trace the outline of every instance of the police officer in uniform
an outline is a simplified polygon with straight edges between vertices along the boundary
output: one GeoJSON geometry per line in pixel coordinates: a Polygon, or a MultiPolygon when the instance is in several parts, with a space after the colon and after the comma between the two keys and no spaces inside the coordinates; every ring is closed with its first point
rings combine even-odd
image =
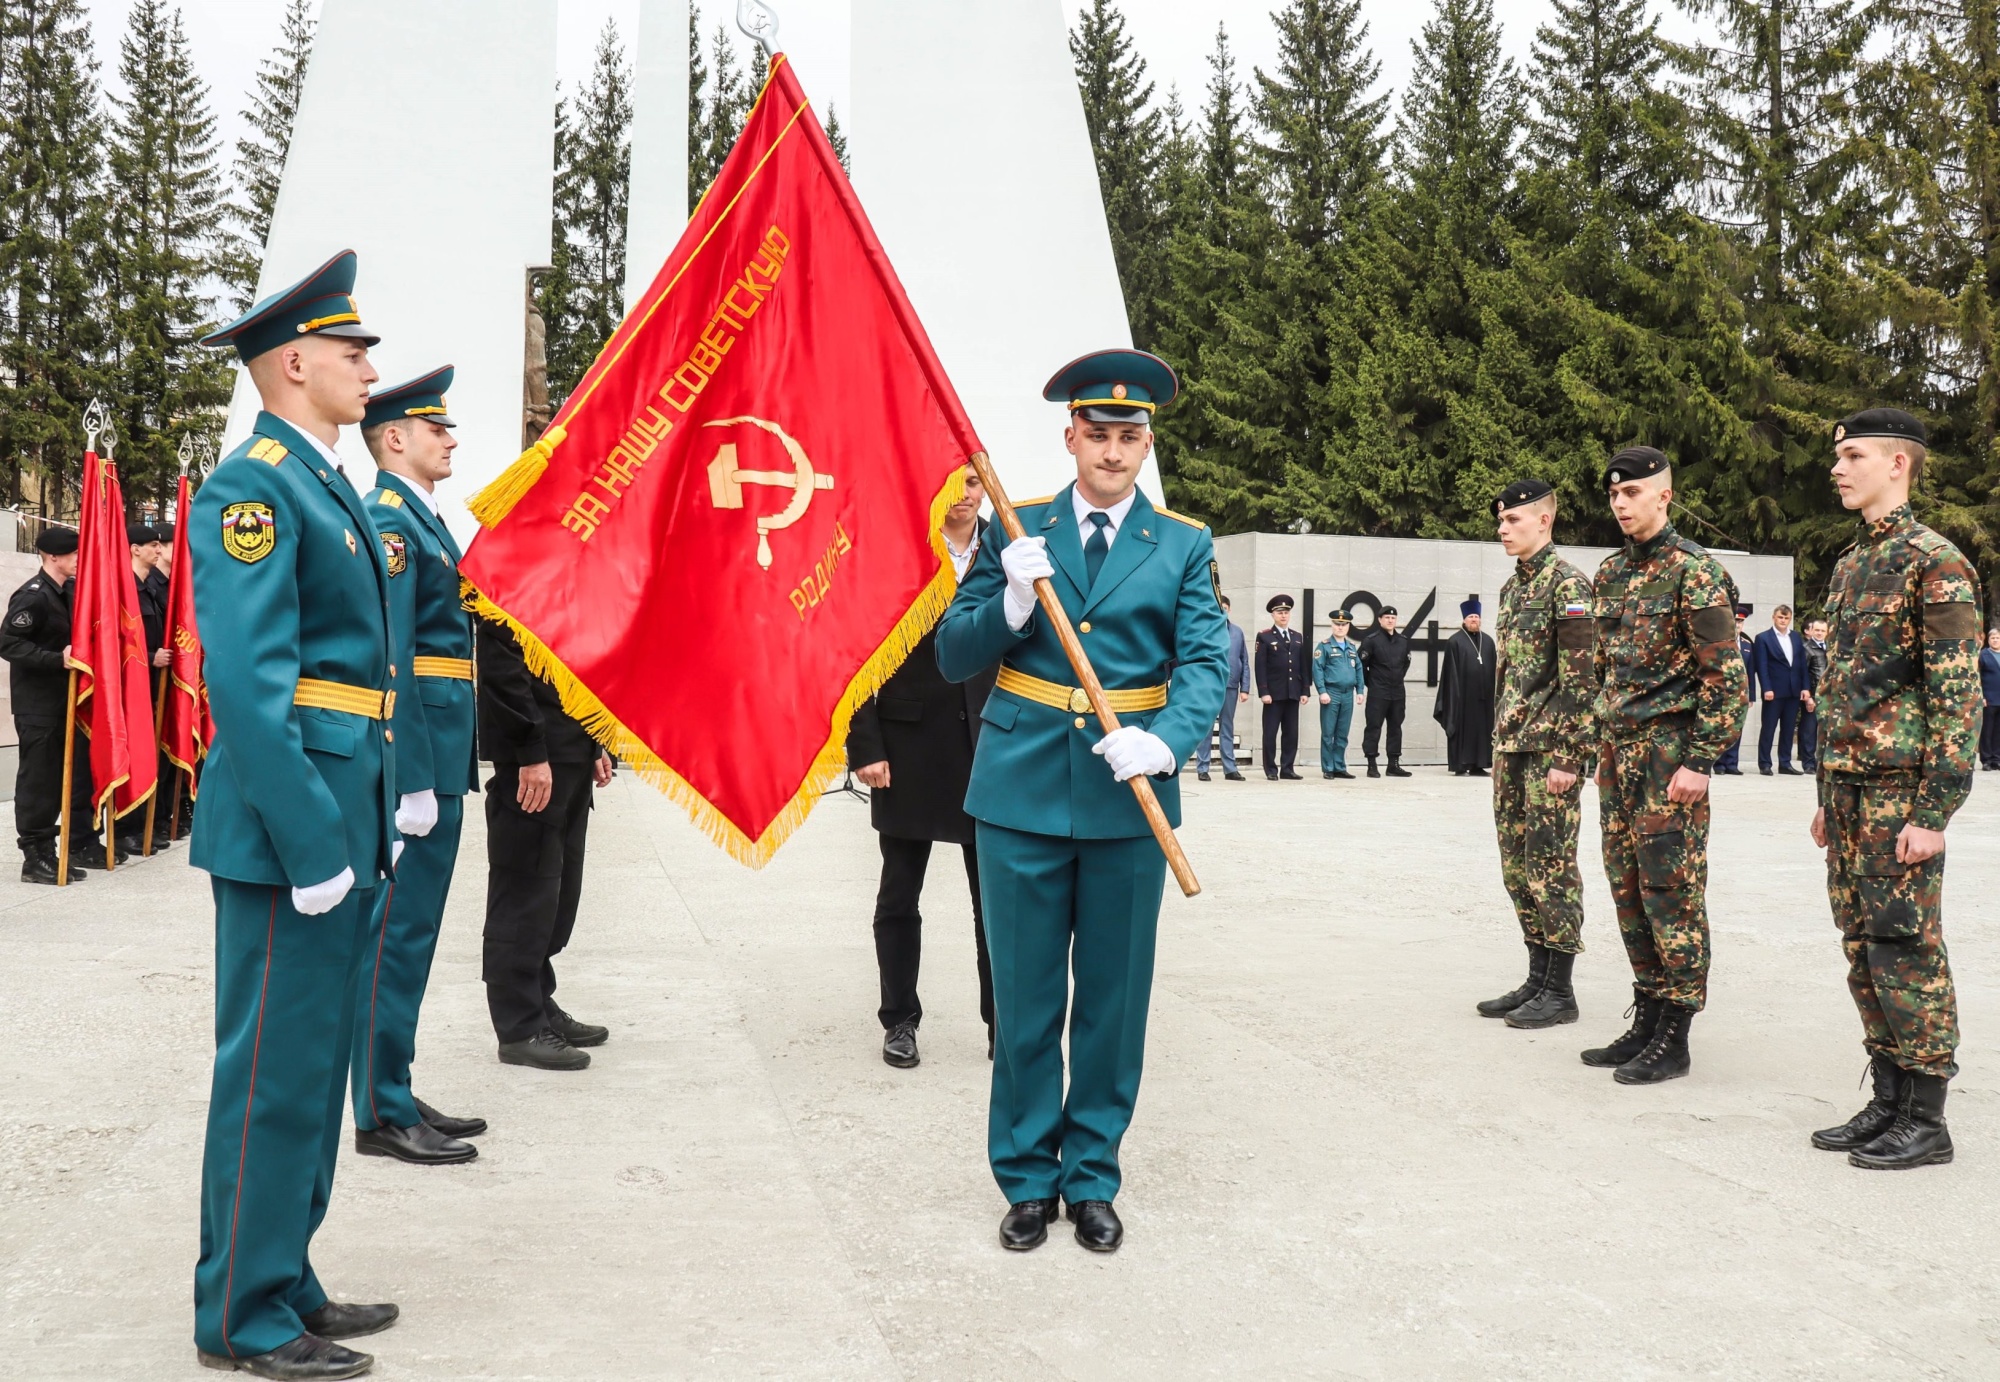
{"type": "Polygon", "coordinates": [[[341,1133],[358,981],[375,891],[394,861],[394,703],[409,670],[394,663],[386,568],[370,515],[334,453],[342,426],[361,422],[375,376],[353,291],[357,259],[346,251],[204,341],[236,348],[264,404],[251,431],[203,484],[186,517],[215,733],[198,801],[190,861],[211,874],[216,908],[216,1051],[202,1175],[200,1255],[195,1278],[195,1339],[203,1365],[270,1378],[348,1378],[369,1370],[373,1359],[332,1341],[387,1329],[397,1307],[333,1303],[318,1280],[307,1249],[328,1208],[341,1133]]]}
{"type": "MultiPolygon", "coordinates": [[[[71,599],[78,563],[78,532],[69,528],[47,527],[36,541],[42,569],[13,593],[0,632],[0,657],[9,662],[11,706],[17,732],[18,764],[14,801],[18,843],[23,855],[22,882],[55,884],[63,770],[63,734],[68,714],[68,675],[66,657],[71,641],[71,599]]],[[[104,867],[102,842],[91,831],[93,816],[88,740],[78,733],[72,762],[70,879],[82,880],[85,866],[104,867]]]]}
{"type": "Polygon", "coordinates": [[[1069,406],[1068,448],[1077,460],[1077,481],[1052,498],[1019,506],[1024,538],[985,546],[938,627],[936,656],[946,678],[963,681],[1001,661],[994,691],[986,702],[965,809],[974,819],[994,988],[997,1039],[989,1119],[989,1160],[1009,1207],[999,1228],[1003,1247],[1024,1251],[1040,1245],[1062,1199],[1082,1247],[1104,1253],[1118,1248],[1124,1229],[1111,1204],[1121,1185],[1118,1151],[1136,1103],[1166,862],[1126,780],[1147,774],[1170,823],[1179,819],[1179,768],[1218,716],[1228,670],[1228,639],[1208,529],[1155,506],[1135,486],[1152,444],[1151,414],[1179,391],[1167,364],[1138,350],[1113,350],[1081,358],[1054,375],[1043,396],[1069,406]],[[1122,721],[1119,731],[1100,736],[1058,637],[1038,608],[1034,581],[1049,578],[1122,721]],[[1063,1039],[1069,1017],[1067,1091],[1063,1039]]]}
{"type": "Polygon", "coordinates": [[[400,696],[395,708],[397,827],[406,841],[394,884],[378,891],[364,953],[368,974],[359,991],[352,1064],[355,1151],[420,1164],[449,1164],[474,1159],[478,1150],[464,1139],[486,1131],[484,1119],[447,1116],[413,1096],[410,1073],[419,1014],[456,860],[466,794],[477,790],[472,617],[464,606],[457,565],[461,552],[437,510],[436,485],[451,476],[454,441],[445,399],[455,372],[448,366],[370,396],[361,433],[378,468],[377,487],[367,496],[388,572],[397,666],[410,668],[412,694],[400,696]]]}
{"type": "Polygon", "coordinates": [[[1273,627],[1257,634],[1255,661],[1256,682],[1263,705],[1263,747],[1265,774],[1269,780],[1302,780],[1295,769],[1299,735],[1299,708],[1311,696],[1306,645],[1299,632],[1289,629],[1289,618],[1295,602],[1289,594],[1279,594],[1267,601],[1267,612],[1273,616],[1273,627]]]}

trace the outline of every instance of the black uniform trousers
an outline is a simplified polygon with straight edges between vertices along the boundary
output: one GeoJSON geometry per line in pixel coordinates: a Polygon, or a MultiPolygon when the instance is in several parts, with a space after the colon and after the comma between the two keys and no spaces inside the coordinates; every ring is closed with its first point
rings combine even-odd
{"type": "Polygon", "coordinates": [[[1984,707],[1982,727],[1979,742],[1979,756],[1982,764],[2000,768],[2000,705],[1988,705],[1984,707]]]}
{"type": "Polygon", "coordinates": [[[1282,771],[1289,772],[1294,770],[1298,750],[1300,700],[1293,698],[1274,698],[1272,702],[1263,706],[1263,765],[1267,776],[1282,771]]]}
{"type": "Polygon", "coordinates": [[[1407,702],[1406,698],[1387,699],[1372,692],[1366,696],[1363,747],[1364,757],[1371,762],[1377,759],[1383,728],[1387,724],[1387,755],[1393,761],[1400,759],[1403,745],[1403,727],[1407,702]]]}
{"type": "MultiPolygon", "coordinates": [[[[883,861],[873,926],[880,981],[879,1019],[885,1031],[902,1022],[920,1023],[924,1011],[917,992],[922,944],[920,899],[934,842],[879,834],[878,838],[883,861]]],[[[969,841],[960,846],[971,894],[980,992],[980,1015],[990,1030],[994,1021],[992,975],[984,930],[976,845],[969,841]]]]}
{"type": "Polygon", "coordinates": [[[580,900],[589,817],[594,798],[593,766],[588,762],[551,762],[552,788],[549,802],[540,813],[528,813],[518,804],[519,765],[499,764],[485,794],[489,872],[482,969],[493,1027],[501,1044],[531,1039],[548,1023],[547,1011],[557,984],[552,962],[571,939],[580,900]]]}
{"type": "MultiPolygon", "coordinates": [[[[14,802],[19,846],[24,852],[34,846],[54,843],[58,840],[63,776],[63,723],[17,723],[18,767],[14,802]]],[[[88,738],[79,731],[75,735],[71,800],[72,844],[93,834],[92,787],[88,738]]]]}

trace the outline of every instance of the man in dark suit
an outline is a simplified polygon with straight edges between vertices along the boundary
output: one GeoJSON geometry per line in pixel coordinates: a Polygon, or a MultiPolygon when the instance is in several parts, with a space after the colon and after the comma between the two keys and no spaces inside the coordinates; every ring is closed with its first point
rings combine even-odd
{"type": "MultiPolygon", "coordinates": [[[[1739,651],[1744,669],[1748,697],[1753,702],[1757,700],[1757,677],[1754,642],[1744,629],[1745,623],[1753,612],[1753,604],[1739,601],[1734,608],[1738,631],[1739,651]]],[[[1741,736],[1715,759],[1714,775],[1742,775],[1740,764],[1741,736]]]]}
{"type": "Polygon", "coordinates": [[[1300,707],[1312,694],[1306,645],[1298,632],[1289,628],[1289,618],[1295,602],[1289,594],[1278,594],[1266,604],[1273,619],[1273,627],[1258,634],[1254,669],[1263,709],[1263,749],[1266,779],[1302,780],[1295,770],[1299,734],[1298,721],[1300,707]]]}
{"type": "MultiPolygon", "coordinates": [[[[936,664],[935,631],[927,634],[873,698],[855,711],[847,742],[847,759],[857,778],[870,789],[871,816],[883,858],[873,925],[880,983],[879,1019],[884,1030],[883,1060],[892,1067],[911,1068],[920,1063],[916,1034],[923,1015],[918,989],[922,936],[921,895],[934,842],[960,845],[972,901],[982,1020],[986,1023],[988,1056],[992,1058],[994,1018],[992,978],[984,930],[974,821],[964,810],[982,711],[996,680],[998,663],[958,685],[946,680],[936,664]]],[[[986,525],[977,515],[985,494],[976,472],[968,466],[966,497],[948,510],[941,531],[958,576],[962,578],[984,541],[986,525]]]]}
{"type": "Polygon", "coordinates": [[[1792,610],[1783,604],[1773,609],[1772,628],[1756,636],[1753,645],[1757,682],[1763,688],[1758,754],[1759,770],[1764,775],[1773,775],[1772,746],[1774,732],[1778,739],[1779,772],[1785,775],[1802,775],[1792,762],[1793,744],[1802,703],[1811,690],[1810,666],[1804,641],[1792,627],[1792,610]]]}

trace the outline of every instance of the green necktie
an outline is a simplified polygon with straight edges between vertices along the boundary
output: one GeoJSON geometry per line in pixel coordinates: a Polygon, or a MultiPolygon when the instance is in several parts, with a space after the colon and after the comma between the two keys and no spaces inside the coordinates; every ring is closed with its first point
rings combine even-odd
{"type": "Polygon", "coordinates": [[[1108,543],[1107,532],[1110,522],[1109,516],[1104,512],[1094,511],[1088,514],[1088,521],[1096,528],[1084,546],[1087,578],[1092,588],[1108,554],[1108,543]]]}

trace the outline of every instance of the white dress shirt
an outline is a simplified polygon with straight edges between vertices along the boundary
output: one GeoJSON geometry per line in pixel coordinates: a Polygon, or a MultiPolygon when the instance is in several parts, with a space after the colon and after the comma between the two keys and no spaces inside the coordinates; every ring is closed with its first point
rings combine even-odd
{"type": "Polygon", "coordinates": [[[1078,529],[1083,541],[1087,543],[1095,529],[1088,516],[1093,512],[1105,513],[1110,521],[1104,530],[1107,548],[1114,543],[1123,521],[1136,501],[1136,488],[1116,504],[1107,509],[1099,509],[1089,503],[1082,494],[1079,487],[1072,491],[1074,513],[1078,529]]]}

